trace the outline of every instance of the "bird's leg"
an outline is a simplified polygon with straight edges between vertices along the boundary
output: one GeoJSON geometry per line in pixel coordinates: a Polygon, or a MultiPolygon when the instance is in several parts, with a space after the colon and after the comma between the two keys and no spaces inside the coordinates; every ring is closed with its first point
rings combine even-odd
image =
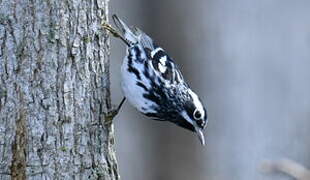
{"type": "Polygon", "coordinates": [[[116,110],[117,110],[118,113],[124,103],[126,99],[126,97],[123,97],[123,98],[119,104],[116,110]]]}
{"type": "Polygon", "coordinates": [[[130,44],[120,33],[109,24],[105,23],[104,24],[103,22],[102,27],[110,32],[114,37],[119,38],[125,43],[129,46],[130,44]]]}
{"type": "Polygon", "coordinates": [[[123,98],[117,107],[118,108],[114,108],[110,110],[106,115],[105,113],[105,125],[107,125],[111,124],[113,119],[119,112],[126,99],[124,96],[123,98]]]}

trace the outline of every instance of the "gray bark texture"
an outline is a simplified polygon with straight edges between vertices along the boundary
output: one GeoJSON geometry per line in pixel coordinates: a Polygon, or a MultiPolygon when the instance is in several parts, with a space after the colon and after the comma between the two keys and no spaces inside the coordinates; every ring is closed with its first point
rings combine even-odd
{"type": "Polygon", "coordinates": [[[0,179],[103,179],[112,180],[119,179],[115,155],[113,126],[111,121],[113,117],[109,115],[112,109],[110,96],[109,59],[109,42],[108,35],[102,31],[100,24],[108,18],[108,0],[12,0],[0,0],[0,138],[0,179]]]}

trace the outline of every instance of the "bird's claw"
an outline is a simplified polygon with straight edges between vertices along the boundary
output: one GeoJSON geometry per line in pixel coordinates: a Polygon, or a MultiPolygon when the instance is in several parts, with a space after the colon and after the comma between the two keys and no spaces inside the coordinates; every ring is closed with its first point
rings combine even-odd
{"type": "Polygon", "coordinates": [[[117,37],[121,37],[121,36],[118,31],[113,28],[110,24],[104,22],[103,24],[102,22],[102,27],[110,32],[113,36],[117,37]]]}
{"type": "Polygon", "coordinates": [[[113,121],[113,119],[119,112],[126,99],[124,96],[123,98],[117,107],[113,106],[108,112],[104,114],[105,116],[105,123],[103,124],[107,125],[110,125],[113,121]]]}
{"type": "Polygon", "coordinates": [[[104,125],[111,125],[115,116],[118,114],[119,110],[118,108],[113,108],[104,114],[105,118],[104,125]]]}

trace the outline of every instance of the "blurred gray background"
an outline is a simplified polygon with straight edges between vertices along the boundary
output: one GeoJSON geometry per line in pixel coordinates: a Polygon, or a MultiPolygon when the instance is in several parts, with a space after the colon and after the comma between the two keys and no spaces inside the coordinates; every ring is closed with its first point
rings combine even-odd
{"type": "MultiPolygon", "coordinates": [[[[127,102],[115,120],[115,127],[118,159],[122,180],[221,180],[234,179],[238,180],[261,179],[291,179],[283,173],[265,174],[260,171],[260,164],[266,159],[274,160],[282,158],[288,158],[296,161],[310,168],[310,70],[310,1],[306,0],[197,0],[188,1],[170,0],[149,1],[145,0],[111,0],[110,5],[110,15],[116,13],[129,24],[137,26],[148,34],[165,49],[180,67],[185,78],[193,89],[198,93],[207,106],[209,115],[209,124],[205,132],[207,145],[203,148],[195,135],[170,123],[153,121],[140,114],[127,102]]],[[[118,103],[122,97],[120,86],[120,66],[125,53],[125,45],[119,40],[112,38],[112,92],[114,104],[118,103]]]]}

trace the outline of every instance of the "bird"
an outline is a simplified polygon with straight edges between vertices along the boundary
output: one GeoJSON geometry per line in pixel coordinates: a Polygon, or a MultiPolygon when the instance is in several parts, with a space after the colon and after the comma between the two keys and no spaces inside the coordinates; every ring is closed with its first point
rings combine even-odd
{"type": "Polygon", "coordinates": [[[208,120],[206,106],[204,106],[198,95],[193,91],[184,79],[179,67],[169,55],[149,36],[138,28],[133,26],[130,27],[122,21],[115,13],[112,18],[117,29],[112,27],[108,22],[101,25],[114,36],[121,39],[127,46],[126,54],[121,65],[121,88],[125,96],[118,107],[118,111],[126,99],[127,99],[131,105],[135,107],[138,111],[154,120],[171,122],[181,127],[196,133],[202,145],[206,145],[203,131],[207,126],[208,120]]]}

